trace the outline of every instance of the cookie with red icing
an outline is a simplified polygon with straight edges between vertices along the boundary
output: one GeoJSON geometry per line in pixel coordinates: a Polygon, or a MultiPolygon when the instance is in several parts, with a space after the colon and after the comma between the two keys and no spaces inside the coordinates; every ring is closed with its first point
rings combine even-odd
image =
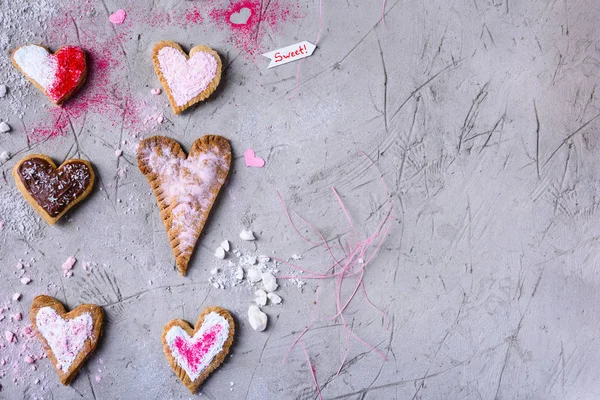
{"type": "Polygon", "coordinates": [[[202,383],[217,368],[222,364],[226,357],[232,344],[235,331],[235,325],[233,319],[228,311],[220,307],[209,307],[202,312],[194,328],[186,321],[179,319],[172,320],[163,328],[162,340],[163,346],[168,362],[181,381],[194,394],[202,383]]]}
{"type": "Polygon", "coordinates": [[[49,296],[41,295],[35,297],[30,310],[30,318],[32,326],[48,357],[57,371],[60,381],[65,385],[69,385],[83,365],[85,361],[95,349],[102,332],[103,312],[99,306],[91,304],[84,304],[67,313],[62,303],[49,296]]]}
{"type": "Polygon", "coordinates": [[[196,140],[187,156],[179,144],[175,140],[162,136],[154,136],[141,141],[138,150],[138,165],[140,170],[148,179],[155,195],[179,271],[184,275],[198,239],[207,220],[210,211],[227,177],[231,162],[231,150],[229,142],[226,138],[214,135],[206,135],[196,140]]]}
{"type": "Polygon", "coordinates": [[[30,44],[19,47],[13,51],[11,58],[12,63],[19,71],[51,100],[54,104],[59,105],[70,97],[84,84],[87,74],[86,57],[85,53],[81,48],[74,46],[63,46],[53,54],[43,46],[30,44]]]}
{"type": "Polygon", "coordinates": [[[42,154],[33,154],[23,158],[13,167],[12,174],[18,188],[26,199],[43,218],[47,222],[52,225],[65,214],[68,210],[87,197],[91,191],[95,180],[94,170],[88,161],[77,159],[66,160],[58,169],[51,158],[42,154]]]}
{"type": "Polygon", "coordinates": [[[209,47],[204,45],[194,46],[187,55],[178,43],[170,41],[161,41],[154,46],[152,56],[155,70],[169,99],[172,109],[176,115],[195,104],[207,99],[217,88],[221,77],[222,63],[218,53],[209,47]]]}

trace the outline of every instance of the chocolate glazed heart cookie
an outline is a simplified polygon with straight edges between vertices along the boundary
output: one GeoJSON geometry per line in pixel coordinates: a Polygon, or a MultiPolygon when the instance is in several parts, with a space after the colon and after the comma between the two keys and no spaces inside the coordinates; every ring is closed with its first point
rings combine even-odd
{"type": "Polygon", "coordinates": [[[68,210],[86,197],[90,192],[94,184],[95,176],[92,166],[89,162],[77,159],[72,159],[65,162],[57,169],[54,162],[47,156],[39,154],[33,154],[25,157],[16,164],[13,169],[13,176],[18,188],[27,200],[49,224],[53,224],[65,214],[68,210]]]}

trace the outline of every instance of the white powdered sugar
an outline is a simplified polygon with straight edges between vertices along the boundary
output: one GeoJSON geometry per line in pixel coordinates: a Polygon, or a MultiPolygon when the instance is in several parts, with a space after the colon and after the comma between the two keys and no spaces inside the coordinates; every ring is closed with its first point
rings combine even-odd
{"type": "Polygon", "coordinates": [[[40,309],[36,316],[36,323],[37,329],[46,340],[52,351],[57,361],[56,367],[65,373],[69,370],[73,362],[83,347],[86,340],[92,337],[93,333],[93,320],[90,313],[84,313],[73,319],[67,320],[63,319],[53,308],[48,306],[40,309]]]}
{"type": "Polygon", "coordinates": [[[40,230],[40,220],[37,214],[34,210],[17,190],[6,186],[0,188],[0,234],[4,232],[15,234],[24,239],[30,241],[41,236],[44,232],[40,230]]]}
{"type": "Polygon", "coordinates": [[[56,59],[43,47],[36,45],[26,45],[19,48],[14,52],[12,57],[21,70],[31,79],[48,91],[54,82],[58,65],[56,59]]]}
{"type": "Polygon", "coordinates": [[[192,381],[195,381],[206,368],[222,350],[229,336],[230,326],[226,318],[215,312],[211,312],[205,316],[202,324],[199,330],[194,334],[193,338],[184,330],[178,326],[174,326],[165,334],[165,339],[177,364],[185,371],[192,381]]]}

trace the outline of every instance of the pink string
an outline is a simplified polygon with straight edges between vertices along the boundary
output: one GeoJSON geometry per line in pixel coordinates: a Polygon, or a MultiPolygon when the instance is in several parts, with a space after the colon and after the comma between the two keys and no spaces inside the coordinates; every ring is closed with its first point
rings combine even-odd
{"type": "Polygon", "coordinates": [[[321,390],[318,384],[316,377],[315,370],[310,360],[310,358],[306,349],[303,343],[301,341],[300,343],[303,349],[310,369],[312,377],[318,393],[320,399],[322,400],[322,397],[321,390]]]}
{"type": "Polygon", "coordinates": [[[289,354],[293,348],[303,336],[310,328],[314,322],[315,321],[318,309],[319,290],[319,286],[317,286],[316,295],[315,305],[312,318],[308,325],[306,327],[290,346],[283,361],[282,366],[286,361],[289,355],[289,354]]]}
{"type": "MultiPolygon", "coordinates": [[[[277,277],[283,279],[334,279],[336,314],[323,320],[331,320],[340,319],[345,333],[345,350],[343,359],[338,369],[337,374],[341,372],[346,362],[349,352],[350,337],[354,338],[383,359],[387,360],[386,356],[379,350],[358,336],[347,323],[344,313],[349,307],[359,290],[362,289],[364,301],[372,308],[382,315],[387,322],[387,330],[391,321],[386,313],[371,302],[367,295],[366,288],[363,281],[367,267],[379,252],[395,220],[391,198],[388,188],[383,178],[383,174],[378,170],[380,179],[386,192],[389,209],[378,223],[372,234],[363,240],[359,240],[359,234],[337,190],[332,187],[335,198],[351,228],[354,238],[339,246],[330,246],[327,240],[318,229],[293,211],[295,217],[314,232],[321,239],[319,243],[302,234],[294,222],[285,202],[279,191],[278,194],[288,220],[297,234],[305,241],[314,246],[323,247],[329,255],[333,262],[325,272],[316,272],[303,268],[288,261],[273,257],[273,259],[288,265],[306,275],[299,275],[295,274],[277,277]],[[343,294],[344,283],[350,278],[354,279],[352,291],[347,295],[343,294]],[[344,253],[340,258],[335,255],[334,251],[344,253]]],[[[317,307],[316,305],[311,321],[289,347],[283,362],[287,360],[289,354],[296,344],[300,343],[309,362],[312,377],[321,398],[321,392],[306,348],[301,340],[313,325],[317,314],[317,307]]],[[[363,152],[360,153],[368,159],[371,165],[378,169],[376,164],[363,152]]],[[[317,290],[317,305],[318,301],[318,285],[317,290]]]]}

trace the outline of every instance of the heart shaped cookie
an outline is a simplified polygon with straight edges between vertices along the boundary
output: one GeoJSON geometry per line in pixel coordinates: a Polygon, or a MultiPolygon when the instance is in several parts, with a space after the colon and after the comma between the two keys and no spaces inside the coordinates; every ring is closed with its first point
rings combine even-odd
{"type": "Polygon", "coordinates": [[[87,73],[85,52],[81,48],[74,46],[63,46],[52,55],[44,46],[34,45],[25,45],[14,50],[11,57],[12,63],[23,75],[51,99],[54,104],[59,105],[67,99],[82,86],[86,78],[87,73]]]}
{"type": "Polygon", "coordinates": [[[219,307],[209,307],[202,312],[194,328],[184,320],[176,319],[171,321],[163,328],[162,341],[164,350],[168,361],[174,371],[179,378],[188,388],[193,395],[203,381],[217,368],[222,364],[232,344],[235,331],[235,324],[228,311],[219,307]]]}
{"type": "Polygon", "coordinates": [[[94,184],[95,176],[92,166],[88,161],[77,159],[72,159],[65,162],[58,168],[50,158],[41,154],[35,154],[24,157],[14,166],[12,173],[18,188],[27,200],[49,224],[53,224],[59,219],[72,207],[88,196],[94,184]]]}
{"type": "Polygon", "coordinates": [[[217,196],[228,174],[231,161],[231,151],[229,141],[221,136],[207,135],[195,140],[188,157],[175,140],[161,136],[155,136],[142,140],[138,150],[138,167],[147,178],[152,186],[179,270],[184,275],[195,246],[217,196]]]}
{"type": "Polygon", "coordinates": [[[202,45],[195,46],[190,51],[188,57],[179,44],[171,41],[161,41],[154,46],[152,58],[155,70],[163,86],[175,114],[178,114],[193,105],[208,98],[216,89],[220,81],[222,67],[222,63],[218,53],[209,47],[202,45]]]}
{"type": "Polygon", "coordinates": [[[49,296],[41,295],[35,297],[30,310],[30,319],[34,330],[49,358],[57,371],[60,380],[65,386],[70,383],[82,366],[84,362],[95,349],[102,332],[103,316],[101,308],[96,305],[84,304],[67,313],[61,302],[49,296]]]}

